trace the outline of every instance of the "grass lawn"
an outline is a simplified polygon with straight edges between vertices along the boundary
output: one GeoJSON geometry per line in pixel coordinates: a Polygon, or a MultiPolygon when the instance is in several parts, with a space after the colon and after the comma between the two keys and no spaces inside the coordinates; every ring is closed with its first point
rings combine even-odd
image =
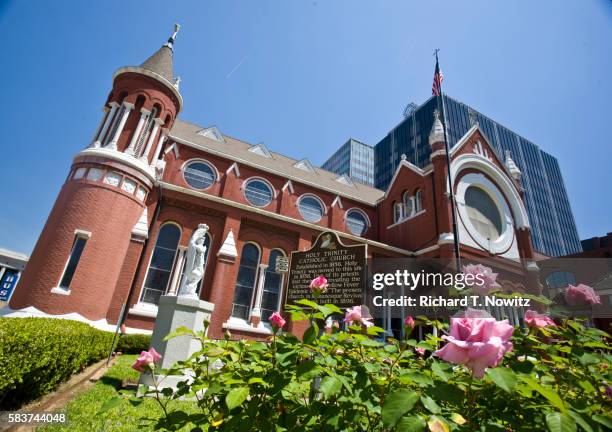
{"type": "MultiPolygon", "coordinates": [[[[161,415],[161,409],[154,399],[148,398],[138,406],[133,406],[128,399],[124,399],[121,404],[99,415],[96,415],[104,403],[114,397],[119,396],[122,384],[127,382],[136,384],[140,375],[130,367],[137,355],[124,355],[119,357],[117,361],[93,387],[67,404],[65,408],[69,422],[65,425],[51,425],[36,429],[44,432],[57,431],[98,432],[119,431],[153,430],[155,422],[161,415]]],[[[179,407],[189,413],[200,411],[195,403],[186,401],[172,401],[169,405],[169,410],[179,407]]]]}

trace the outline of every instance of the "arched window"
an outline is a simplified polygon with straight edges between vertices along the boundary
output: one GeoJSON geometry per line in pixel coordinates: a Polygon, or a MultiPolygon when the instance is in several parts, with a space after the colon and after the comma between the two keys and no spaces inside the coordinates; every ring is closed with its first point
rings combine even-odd
{"type": "Polygon", "coordinates": [[[417,213],[421,211],[422,209],[422,192],[419,188],[415,193],[414,199],[414,203],[415,213],[417,213]]]}
{"type": "Polygon", "coordinates": [[[155,104],[151,111],[144,119],[144,123],[139,136],[136,143],[134,152],[135,156],[139,157],[145,149],[147,142],[154,127],[154,119],[158,116],[161,109],[159,105],[155,104]]]}
{"type": "Polygon", "coordinates": [[[260,252],[258,247],[252,243],[248,243],[243,246],[234,295],[232,311],[231,316],[248,320],[253,296],[257,281],[258,267],[260,259],[260,252]]]}
{"type": "Polygon", "coordinates": [[[264,207],[268,205],[272,202],[273,196],[273,191],[271,187],[268,183],[261,179],[253,178],[246,181],[244,192],[246,200],[252,205],[258,207],[264,207]]]}
{"type": "Polygon", "coordinates": [[[284,252],[275,248],[270,253],[268,264],[266,271],[262,297],[261,310],[261,320],[267,322],[271,314],[278,311],[283,282],[283,274],[276,272],[277,259],[285,256],[284,252]]]}
{"type": "Polygon", "coordinates": [[[185,180],[188,185],[195,189],[203,190],[208,188],[216,181],[217,177],[215,168],[209,163],[205,161],[197,160],[196,161],[188,162],[183,170],[183,175],[185,180]]]}
{"type": "Polygon", "coordinates": [[[314,223],[320,221],[323,216],[324,212],[324,207],[321,201],[316,197],[312,195],[304,195],[299,199],[298,204],[298,209],[301,215],[306,221],[314,223]]]}
{"type": "Polygon", "coordinates": [[[411,217],[414,213],[415,212],[414,197],[410,195],[407,191],[403,194],[403,198],[404,210],[403,218],[407,218],[411,217]]]}
{"type": "Polygon", "coordinates": [[[175,257],[181,234],[180,228],[176,225],[172,223],[166,223],[160,230],[151,259],[141,296],[141,302],[158,304],[160,296],[166,292],[174,263],[175,257]]]}
{"type": "Polygon", "coordinates": [[[361,211],[357,209],[352,209],[347,212],[346,221],[346,225],[349,231],[354,235],[361,236],[365,234],[369,226],[369,222],[367,216],[361,211]]]}
{"type": "Polygon", "coordinates": [[[403,206],[401,202],[398,202],[394,201],[393,204],[393,222],[396,223],[402,220],[403,218],[403,206]]]}

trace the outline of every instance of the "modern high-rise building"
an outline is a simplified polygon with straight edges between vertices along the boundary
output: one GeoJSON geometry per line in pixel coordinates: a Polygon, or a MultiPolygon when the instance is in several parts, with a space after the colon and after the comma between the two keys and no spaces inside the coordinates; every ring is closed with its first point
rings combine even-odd
{"type": "MultiPolygon", "coordinates": [[[[525,200],[532,227],[532,233],[535,250],[550,256],[560,256],[576,253],[582,250],[571,208],[558,163],[555,157],[543,151],[535,144],[463,103],[445,95],[446,120],[449,145],[454,146],[468,131],[473,125],[478,124],[492,145],[499,158],[503,160],[508,151],[523,175],[523,186],[525,190],[525,200]]],[[[437,106],[436,98],[432,97],[413,110],[378,143],[373,147],[374,159],[374,187],[386,190],[403,155],[407,156],[406,160],[423,169],[430,163],[431,148],[428,143],[428,136],[433,124],[433,113],[437,106]]],[[[359,181],[352,173],[363,167],[358,165],[357,158],[346,149],[352,140],[348,141],[328,161],[323,164],[323,168],[341,174],[346,174],[359,181]]]]}
{"type": "Polygon", "coordinates": [[[341,175],[345,174],[353,180],[370,186],[374,186],[374,148],[357,140],[350,138],[347,142],[340,147],[322,166],[322,168],[341,175]]]}

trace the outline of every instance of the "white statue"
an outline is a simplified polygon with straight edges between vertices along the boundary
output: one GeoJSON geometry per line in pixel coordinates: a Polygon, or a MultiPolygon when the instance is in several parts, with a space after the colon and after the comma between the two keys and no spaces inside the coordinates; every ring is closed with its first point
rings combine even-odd
{"type": "Polygon", "coordinates": [[[184,276],[180,287],[178,295],[197,299],[198,295],[196,292],[198,285],[202,278],[204,273],[204,268],[206,253],[206,247],[204,244],[209,226],[205,224],[199,224],[197,229],[194,232],[189,242],[189,246],[186,257],[184,276]]]}

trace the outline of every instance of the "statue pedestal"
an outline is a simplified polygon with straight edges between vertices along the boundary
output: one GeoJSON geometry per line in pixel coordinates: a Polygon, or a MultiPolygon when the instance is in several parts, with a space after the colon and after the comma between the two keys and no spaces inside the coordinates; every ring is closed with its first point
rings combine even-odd
{"type": "MultiPolygon", "coordinates": [[[[197,299],[181,296],[171,296],[163,295],[160,299],[156,321],[152,336],[151,345],[162,357],[161,361],[157,364],[157,368],[169,369],[178,361],[186,360],[195,352],[201,349],[201,343],[189,336],[179,336],[164,342],[165,337],[179,327],[186,327],[196,332],[201,332],[204,328],[203,322],[210,319],[211,314],[214,309],[214,304],[197,299]]],[[[166,387],[176,388],[176,383],[187,378],[183,376],[165,376],[155,375],[161,388],[166,387]]],[[[153,382],[149,373],[141,374],[140,383],[151,386],[153,382]]]]}

